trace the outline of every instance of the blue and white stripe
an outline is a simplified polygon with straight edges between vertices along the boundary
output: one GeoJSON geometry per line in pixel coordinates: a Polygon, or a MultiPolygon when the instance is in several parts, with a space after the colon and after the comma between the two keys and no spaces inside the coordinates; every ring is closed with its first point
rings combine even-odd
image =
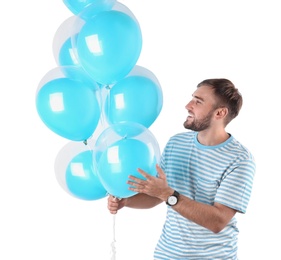
{"type": "MultiPolygon", "coordinates": [[[[223,204],[245,214],[251,193],[255,169],[255,164],[254,159],[250,152],[232,136],[222,144],[215,146],[204,146],[197,141],[197,133],[190,131],[184,133],[178,134],[172,137],[167,144],[162,155],[161,162],[161,166],[165,171],[169,185],[180,193],[196,201],[212,205],[216,202],[223,204]]],[[[182,259],[236,259],[237,251],[237,236],[239,232],[236,226],[236,220],[234,217],[225,228],[220,233],[216,234],[207,229],[196,224],[183,217],[168,206],[166,219],[161,236],[155,250],[154,259],[171,260],[182,259]]]]}

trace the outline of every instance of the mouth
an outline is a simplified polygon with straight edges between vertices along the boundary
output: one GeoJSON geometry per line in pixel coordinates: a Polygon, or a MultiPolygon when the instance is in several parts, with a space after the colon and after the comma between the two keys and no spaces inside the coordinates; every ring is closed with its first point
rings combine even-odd
{"type": "Polygon", "coordinates": [[[188,115],[186,118],[185,122],[189,122],[189,123],[193,121],[193,116],[192,115],[188,115]]]}
{"type": "Polygon", "coordinates": [[[188,114],[187,119],[193,118],[195,116],[193,114],[189,113],[188,114]]]}

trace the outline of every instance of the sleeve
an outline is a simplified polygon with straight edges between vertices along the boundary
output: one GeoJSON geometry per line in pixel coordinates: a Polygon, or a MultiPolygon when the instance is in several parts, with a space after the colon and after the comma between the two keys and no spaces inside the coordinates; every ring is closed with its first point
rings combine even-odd
{"type": "Polygon", "coordinates": [[[160,165],[161,169],[165,172],[166,158],[168,147],[169,143],[170,145],[171,139],[171,137],[166,144],[161,155],[160,161],[160,165]]]}
{"type": "Polygon", "coordinates": [[[238,165],[234,166],[232,170],[230,170],[228,174],[227,173],[221,182],[219,187],[215,198],[215,202],[219,203],[234,209],[242,213],[246,213],[246,210],[250,199],[255,171],[256,166],[253,160],[248,159],[248,160],[241,161],[238,165]]]}

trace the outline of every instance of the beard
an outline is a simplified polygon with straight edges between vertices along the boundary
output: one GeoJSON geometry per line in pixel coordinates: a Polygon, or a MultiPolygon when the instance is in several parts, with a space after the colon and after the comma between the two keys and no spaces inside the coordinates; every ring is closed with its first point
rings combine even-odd
{"type": "Polygon", "coordinates": [[[207,129],[210,127],[211,121],[213,115],[213,111],[211,111],[202,119],[197,119],[194,117],[192,122],[189,122],[189,121],[188,117],[187,119],[183,124],[183,126],[187,129],[199,132],[207,129]]]}

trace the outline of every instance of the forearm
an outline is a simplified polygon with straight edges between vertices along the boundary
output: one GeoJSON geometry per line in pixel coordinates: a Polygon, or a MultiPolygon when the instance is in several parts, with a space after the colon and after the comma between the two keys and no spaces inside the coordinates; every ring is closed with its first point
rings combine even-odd
{"type": "MultiPolygon", "coordinates": [[[[181,194],[179,197],[178,203],[171,207],[181,215],[197,224],[202,226],[216,233],[220,232],[229,222],[232,219],[236,212],[236,210],[215,202],[213,206],[195,201],[181,194]]],[[[168,197],[173,194],[174,190],[168,186],[167,180],[164,172],[157,164],[156,167],[158,174],[158,178],[150,175],[141,169],[138,170],[145,180],[133,176],[129,176],[128,184],[131,185],[129,189],[138,193],[138,195],[129,198],[125,202],[127,207],[138,208],[144,209],[153,207],[163,201],[167,201],[168,197]]]]}
{"type": "Polygon", "coordinates": [[[141,193],[139,193],[131,197],[127,198],[124,199],[124,206],[126,207],[138,209],[146,209],[154,207],[162,202],[163,201],[155,197],[152,197],[148,195],[141,193]]]}
{"type": "Polygon", "coordinates": [[[209,205],[195,201],[187,197],[180,195],[179,201],[177,205],[173,206],[173,209],[186,218],[210,230],[215,233],[220,232],[227,224],[234,215],[235,215],[236,211],[220,204],[209,205]]]}

